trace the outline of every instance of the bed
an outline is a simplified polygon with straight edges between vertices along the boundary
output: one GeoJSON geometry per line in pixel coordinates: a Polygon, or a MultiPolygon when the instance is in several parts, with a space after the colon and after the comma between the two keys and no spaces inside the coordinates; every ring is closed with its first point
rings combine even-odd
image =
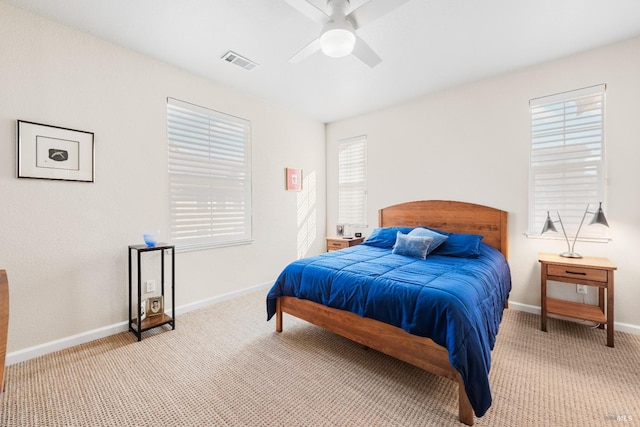
{"type": "Polygon", "coordinates": [[[416,227],[428,227],[440,232],[483,236],[477,257],[463,258],[439,255],[435,251],[424,260],[393,254],[391,248],[375,246],[371,235],[363,244],[345,249],[295,261],[285,268],[267,295],[267,309],[268,319],[275,315],[277,332],[283,331],[283,313],[287,313],[430,372],[458,383],[458,413],[460,421],[473,426],[475,415],[481,417],[492,404],[488,378],[491,361],[491,351],[511,286],[507,260],[507,212],[471,203],[448,201],[416,201],[392,206],[379,210],[379,230],[392,231],[399,230],[406,231],[416,227]],[[470,279],[465,275],[478,269],[479,279],[470,279]]]}

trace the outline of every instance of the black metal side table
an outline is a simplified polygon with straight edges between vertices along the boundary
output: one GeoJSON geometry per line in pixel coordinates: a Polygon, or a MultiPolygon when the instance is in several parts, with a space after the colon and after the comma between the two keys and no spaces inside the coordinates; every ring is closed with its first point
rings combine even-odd
{"type": "Polygon", "coordinates": [[[129,276],[129,330],[135,334],[140,342],[142,338],[142,332],[167,324],[171,325],[173,331],[175,328],[175,246],[161,243],[152,247],[144,245],[130,245],[128,252],[129,276]],[[141,306],[142,294],[142,278],[141,267],[142,253],[160,251],[161,277],[161,294],[164,302],[165,290],[165,254],[170,254],[171,272],[171,316],[166,313],[166,305],[163,303],[163,313],[152,316],[148,315],[142,320],[142,310],[141,306]],[[137,310],[133,310],[133,274],[132,254],[136,251],[137,259],[136,267],[137,271],[137,298],[135,306],[137,310]]]}

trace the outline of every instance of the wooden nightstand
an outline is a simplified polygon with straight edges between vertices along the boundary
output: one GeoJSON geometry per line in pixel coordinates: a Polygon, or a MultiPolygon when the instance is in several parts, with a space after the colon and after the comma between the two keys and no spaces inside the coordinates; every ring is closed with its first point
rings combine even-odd
{"type": "Polygon", "coordinates": [[[595,257],[573,258],[566,258],[555,254],[539,253],[538,259],[541,264],[541,330],[547,332],[547,313],[555,314],[600,323],[600,329],[606,324],[607,334],[607,343],[608,347],[614,347],[614,272],[617,268],[609,259],[595,257]],[[598,288],[598,305],[592,305],[556,299],[547,297],[547,280],[566,283],[581,284],[598,288]],[[605,308],[605,290],[606,292],[606,311],[605,308]]]}
{"type": "Polygon", "coordinates": [[[327,252],[341,249],[357,245],[364,241],[363,237],[356,238],[356,237],[352,238],[336,237],[326,237],[327,252]]]}

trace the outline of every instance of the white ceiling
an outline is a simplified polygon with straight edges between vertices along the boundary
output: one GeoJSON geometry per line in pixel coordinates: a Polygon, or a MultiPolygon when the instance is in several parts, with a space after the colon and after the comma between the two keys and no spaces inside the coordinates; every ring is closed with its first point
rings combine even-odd
{"type": "MultiPolygon", "coordinates": [[[[287,59],[319,35],[319,26],[281,0],[2,0],[209,78],[215,81],[297,111],[324,122],[331,122],[375,110],[426,94],[496,75],[640,35],[640,0],[412,0],[356,32],[384,59],[376,68],[370,68],[352,56],[338,59],[326,57],[320,51],[300,64],[287,63],[287,59]],[[219,59],[230,49],[258,63],[255,69],[248,71],[219,59]]],[[[308,0],[318,7],[326,10],[325,0],[308,0]]],[[[356,8],[368,0],[351,0],[351,9],[356,8]]]]}

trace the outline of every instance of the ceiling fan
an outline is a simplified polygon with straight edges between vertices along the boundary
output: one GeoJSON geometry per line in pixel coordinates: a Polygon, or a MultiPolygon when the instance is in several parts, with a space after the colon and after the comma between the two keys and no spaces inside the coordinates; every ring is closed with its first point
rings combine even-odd
{"type": "Polygon", "coordinates": [[[379,64],[382,60],[365,41],[356,34],[356,30],[390,12],[410,0],[371,0],[347,14],[350,4],[350,0],[327,0],[328,14],[307,0],[284,0],[291,6],[314,21],[322,25],[319,37],[308,44],[290,58],[288,62],[299,63],[320,49],[327,56],[339,58],[352,54],[366,64],[372,68],[379,64]]]}

